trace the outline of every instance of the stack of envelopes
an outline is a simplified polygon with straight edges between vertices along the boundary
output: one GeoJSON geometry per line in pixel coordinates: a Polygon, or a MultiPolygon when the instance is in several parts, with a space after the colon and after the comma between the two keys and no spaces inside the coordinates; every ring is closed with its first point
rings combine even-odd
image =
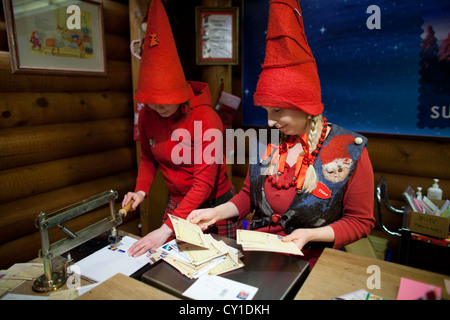
{"type": "Polygon", "coordinates": [[[225,244],[223,241],[218,241],[210,235],[204,234],[198,226],[175,216],[169,215],[175,231],[176,239],[169,242],[163,246],[151,252],[151,260],[154,261],[161,259],[171,265],[188,278],[195,279],[204,274],[213,275],[219,275],[245,266],[240,259],[242,255],[238,250],[225,244]]]}
{"type": "Polygon", "coordinates": [[[237,229],[237,243],[241,245],[244,251],[264,251],[275,252],[298,255],[303,255],[302,251],[296,246],[294,242],[283,242],[281,236],[274,234],[256,231],[237,229]]]}

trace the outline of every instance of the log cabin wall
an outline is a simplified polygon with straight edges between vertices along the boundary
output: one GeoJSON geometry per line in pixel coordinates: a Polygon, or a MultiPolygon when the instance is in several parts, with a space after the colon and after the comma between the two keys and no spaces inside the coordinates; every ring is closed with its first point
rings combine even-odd
{"type": "MultiPolygon", "coordinates": [[[[107,69],[107,77],[97,77],[12,74],[3,11],[0,9],[0,268],[6,268],[14,263],[27,261],[36,257],[41,246],[40,236],[35,224],[36,217],[42,211],[50,213],[110,189],[117,190],[119,194],[115,208],[120,206],[124,193],[134,189],[136,174],[136,148],[133,139],[133,113],[128,2],[123,0],[103,0],[103,7],[107,69]]],[[[75,232],[108,216],[110,208],[102,207],[64,224],[75,232]]],[[[66,236],[57,228],[50,232],[51,242],[66,236]]],[[[135,211],[126,217],[123,229],[139,217],[135,211]]]]}

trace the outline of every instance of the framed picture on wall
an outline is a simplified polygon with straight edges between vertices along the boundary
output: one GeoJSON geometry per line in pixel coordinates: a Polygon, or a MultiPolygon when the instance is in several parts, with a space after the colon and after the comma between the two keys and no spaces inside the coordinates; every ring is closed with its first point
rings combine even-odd
{"type": "Polygon", "coordinates": [[[222,8],[200,7],[196,7],[196,61],[198,65],[233,65],[238,64],[238,47],[239,41],[238,34],[238,7],[222,8]]]}
{"type": "Polygon", "coordinates": [[[8,0],[3,0],[11,63],[12,73],[65,74],[101,76],[106,76],[106,65],[102,8],[102,1],[92,0],[74,0],[44,1],[24,0],[20,1],[8,0]]]}

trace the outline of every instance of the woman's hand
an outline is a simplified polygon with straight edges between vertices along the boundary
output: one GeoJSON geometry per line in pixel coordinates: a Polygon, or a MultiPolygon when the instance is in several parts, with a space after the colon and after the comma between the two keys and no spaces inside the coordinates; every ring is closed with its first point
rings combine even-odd
{"type": "Polygon", "coordinates": [[[305,245],[310,241],[311,237],[311,229],[296,229],[290,234],[282,238],[282,242],[287,242],[292,241],[301,251],[305,245]]]}
{"type": "Polygon", "coordinates": [[[172,234],[172,230],[164,223],[161,227],[147,234],[147,235],[136,242],[129,248],[128,252],[130,256],[138,257],[144,253],[150,250],[155,249],[163,245],[172,234]]]}
{"type": "Polygon", "coordinates": [[[122,208],[126,206],[131,200],[135,200],[130,209],[130,211],[132,211],[136,210],[137,206],[145,199],[146,194],[142,191],[137,191],[139,192],[129,192],[125,195],[123,200],[122,203],[122,208]]]}
{"type": "Polygon", "coordinates": [[[335,242],[335,235],[332,227],[328,226],[323,227],[315,228],[296,229],[290,234],[282,238],[282,242],[287,242],[291,241],[298,246],[300,250],[310,241],[327,242],[335,242]]]}
{"type": "Polygon", "coordinates": [[[188,221],[194,224],[197,224],[202,230],[206,230],[209,226],[217,222],[218,217],[218,213],[216,209],[214,208],[208,208],[206,209],[199,209],[192,211],[186,219],[188,221]]]}

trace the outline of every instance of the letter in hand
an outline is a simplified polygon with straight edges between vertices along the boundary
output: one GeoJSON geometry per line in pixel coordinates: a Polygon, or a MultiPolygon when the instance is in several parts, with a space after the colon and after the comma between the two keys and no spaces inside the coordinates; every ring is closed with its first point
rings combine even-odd
{"type": "Polygon", "coordinates": [[[208,208],[206,209],[198,209],[191,212],[186,219],[188,221],[194,224],[197,224],[203,231],[207,229],[211,225],[212,225],[217,222],[217,213],[215,209],[213,208],[208,208]]]}
{"type": "Polygon", "coordinates": [[[284,242],[288,242],[292,241],[301,251],[305,245],[309,242],[309,230],[307,229],[296,229],[290,234],[283,237],[282,240],[284,242]]]}

